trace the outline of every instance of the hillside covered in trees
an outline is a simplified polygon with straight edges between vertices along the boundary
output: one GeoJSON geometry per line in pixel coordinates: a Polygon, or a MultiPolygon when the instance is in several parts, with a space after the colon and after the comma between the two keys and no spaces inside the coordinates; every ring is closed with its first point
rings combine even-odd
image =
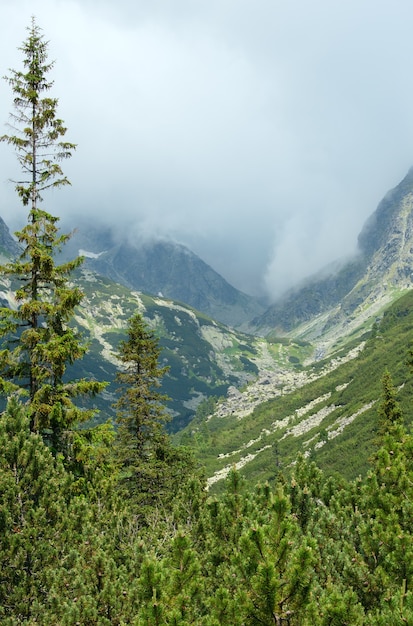
{"type": "Polygon", "coordinates": [[[166,368],[160,366],[158,341],[137,312],[129,320],[126,340],[120,343],[116,419],[88,429],[85,425],[92,412],[82,409],[81,397],[102,393],[106,384],[89,379],[69,380],[68,366],[88,352],[72,321],[83,294],[70,280],[72,272],[83,262],[81,258],[58,265],[55,254],[68,239],[58,231],[57,218],[39,207],[42,194],[49,188],[68,184],[60,164],[76,147],[63,139],[66,129],[57,115],[57,100],[49,96],[47,44],[34,18],[22,47],[24,71],[12,71],[9,81],[14,97],[12,134],[0,137],[15,148],[25,181],[16,181],[16,190],[28,212],[27,225],[16,235],[23,249],[18,259],[0,267],[0,272],[15,285],[15,308],[0,308],[0,388],[8,406],[0,415],[0,622],[5,625],[123,625],[226,626],[261,625],[317,626],[409,624],[413,622],[413,438],[406,428],[391,376],[385,371],[382,380],[382,398],[377,413],[376,439],[366,475],[352,480],[326,475],[312,462],[299,457],[288,474],[277,473],[271,484],[247,485],[236,471],[230,471],[222,496],[209,495],[202,472],[188,448],[173,446],[163,427],[167,417],[159,385],[166,368]]]}
{"type": "Polygon", "coordinates": [[[390,380],[385,379],[379,437],[371,468],[366,477],[350,482],[326,477],[315,465],[299,459],[290,478],[248,490],[236,472],[230,474],[223,497],[209,497],[197,472],[184,460],[171,456],[168,460],[167,480],[163,472],[162,489],[157,485],[159,466],[154,458],[149,462],[152,478],[135,468],[122,466],[114,453],[114,432],[106,429],[74,436],[70,456],[54,455],[41,436],[31,431],[28,412],[14,400],[0,419],[0,559],[1,563],[0,612],[2,624],[166,624],[224,626],[251,624],[332,625],[357,624],[380,625],[410,623],[413,618],[412,559],[413,438],[403,428],[390,380]]]}

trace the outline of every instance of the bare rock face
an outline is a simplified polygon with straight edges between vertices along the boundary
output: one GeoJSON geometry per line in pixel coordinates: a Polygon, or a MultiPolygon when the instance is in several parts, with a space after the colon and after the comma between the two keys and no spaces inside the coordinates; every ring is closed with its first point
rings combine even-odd
{"type": "Polygon", "coordinates": [[[363,227],[358,239],[359,248],[364,256],[371,258],[380,251],[386,249],[390,252],[393,244],[401,243],[400,238],[406,231],[406,228],[411,221],[411,217],[409,218],[412,206],[413,182],[413,167],[401,182],[393,189],[389,191],[380,203],[375,211],[368,219],[363,227]]]}
{"type": "Polygon", "coordinates": [[[13,259],[22,251],[18,244],[15,240],[10,233],[9,228],[0,216],[0,253],[1,257],[8,259],[13,259]]]}
{"type": "Polygon", "coordinates": [[[360,321],[364,317],[373,316],[405,291],[413,287],[413,167],[401,182],[392,190],[388,192],[364,226],[358,238],[358,254],[348,262],[342,264],[337,271],[325,271],[312,277],[299,288],[291,291],[281,300],[269,308],[262,316],[255,318],[251,324],[251,330],[262,332],[276,331],[280,334],[298,329],[303,325],[312,329],[305,336],[311,340],[326,333],[329,329],[351,324],[352,320],[356,318],[360,321]]]}

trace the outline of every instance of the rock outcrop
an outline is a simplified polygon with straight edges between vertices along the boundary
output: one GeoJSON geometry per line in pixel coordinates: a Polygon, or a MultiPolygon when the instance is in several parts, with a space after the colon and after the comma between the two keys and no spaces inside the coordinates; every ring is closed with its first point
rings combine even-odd
{"type": "Polygon", "coordinates": [[[284,298],[267,309],[264,314],[254,319],[250,328],[252,332],[287,334],[293,331],[300,336],[313,340],[324,335],[335,328],[338,333],[347,333],[352,330],[352,323],[355,319],[360,326],[364,319],[371,318],[405,291],[413,287],[413,167],[397,187],[388,192],[364,226],[358,238],[358,253],[349,261],[343,264],[334,272],[332,267],[312,277],[300,287],[290,291],[284,298]]]}

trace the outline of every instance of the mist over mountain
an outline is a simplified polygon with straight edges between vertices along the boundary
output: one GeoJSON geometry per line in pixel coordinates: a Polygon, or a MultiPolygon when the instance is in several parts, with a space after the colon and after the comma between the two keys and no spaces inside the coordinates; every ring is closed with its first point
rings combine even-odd
{"type": "MultiPolygon", "coordinates": [[[[86,267],[131,289],[183,302],[214,319],[232,327],[255,334],[264,335],[268,333],[282,335],[302,326],[304,338],[312,340],[337,324],[349,324],[363,308],[372,312],[390,302],[400,292],[412,287],[413,243],[412,209],[413,199],[413,169],[410,169],[404,179],[393,189],[388,192],[373,213],[366,221],[359,234],[357,252],[352,257],[331,263],[302,283],[293,286],[270,307],[263,299],[250,296],[238,290],[186,246],[172,240],[135,238],[134,231],[121,233],[117,223],[110,227],[104,222],[82,220],[77,226],[73,236],[63,250],[63,257],[68,259],[84,253],[86,267]]],[[[1,245],[13,255],[18,248],[3,221],[1,245]]]]}
{"type": "Polygon", "coordinates": [[[371,314],[390,302],[399,294],[413,286],[413,169],[410,169],[404,179],[393,189],[388,192],[364,225],[358,238],[358,252],[347,261],[337,263],[336,267],[332,264],[299,285],[293,287],[261,316],[254,319],[250,326],[250,332],[285,334],[302,325],[307,338],[321,337],[334,324],[348,324],[362,312],[366,316],[368,310],[371,314]]]}
{"type": "MultiPolygon", "coordinates": [[[[338,324],[341,328],[353,322],[362,310],[364,315],[372,314],[393,300],[398,294],[412,287],[413,247],[413,167],[398,185],[387,193],[374,212],[366,221],[358,237],[357,253],[347,259],[337,260],[298,285],[294,285],[270,307],[263,300],[248,295],[238,290],[188,248],[180,243],[165,239],[149,240],[134,238],[133,233],[121,235],[117,223],[111,228],[105,223],[81,221],[63,252],[64,258],[71,258],[80,253],[86,255],[85,266],[128,288],[185,303],[210,317],[227,325],[254,334],[283,335],[301,327],[303,337],[312,341],[338,324]]],[[[2,221],[0,245],[13,256],[19,248],[2,221]]]]}
{"type": "Polygon", "coordinates": [[[183,302],[219,321],[233,327],[241,327],[253,317],[265,310],[264,301],[241,292],[231,285],[219,274],[189,249],[181,244],[163,239],[142,241],[125,236],[121,238],[110,229],[102,225],[83,223],[77,228],[64,253],[66,257],[81,254],[85,256],[85,266],[129,288],[183,302]]]}
{"type": "MultiPolygon", "coordinates": [[[[271,392],[270,379],[279,377],[345,347],[348,341],[370,330],[375,319],[401,294],[412,287],[413,247],[413,169],[386,195],[360,232],[358,253],[351,259],[331,264],[305,284],[291,289],[287,296],[265,310],[262,302],[237,290],[185,246],[171,241],[131,242],[131,238],[120,239],[106,226],[81,224],[63,251],[63,257],[72,258],[80,252],[85,255],[85,262],[78,280],[86,296],[77,320],[91,340],[92,352],[83,362],[84,374],[102,379],[116,370],[115,352],[118,341],[124,336],[126,321],[136,309],[144,311],[145,317],[160,337],[164,360],[172,369],[165,382],[168,393],[173,399],[174,428],[188,422],[202,399],[212,395],[219,395],[256,378],[259,392],[253,391],[254,402],[259,401],[263,390],[271,392]],[[243,335],[236,335],[229,327],[244,331],[243,335]],[[223,320],[225,326],[213,320],[223,320]]],[[[20,249],[2,220],[0,226],[0,246],[6,258],[15,256],[20,249]]],[[[2,296],[6,306],[10,298],[10,287],[4,282],[2,296]]],[[[102,414],[106,413],[113,397],[102,398],[102,414]]]]}
{"type": "Polygon", "coordinates": [[[338,322],[342,325],[355,316],[358,308],[379,309],[394,298],[395,291],[408,289],[412,283],[411,277],[413,241],[411,212],[413,187],[413,168],[400,183],[387,193],[374,212],[366,221],[354,245],[357,250],[352,256],[330,263],[321,270],[300,283],[290,285],[290,289],[270,307],[264,301],[247,295],[236,289],[187,247],[170,240],[134,240],[132,234],[120,236],[119,231],[97,223],[81,223],[66,252],[72,256],[81,251],[87,255],[86,265],[95,271],[130,288],[184,302],[219,321],[254,334],[286,334],[303,325],[310,325],[311,329],[303,329],[307,339],[314,340],[338,322]]]}

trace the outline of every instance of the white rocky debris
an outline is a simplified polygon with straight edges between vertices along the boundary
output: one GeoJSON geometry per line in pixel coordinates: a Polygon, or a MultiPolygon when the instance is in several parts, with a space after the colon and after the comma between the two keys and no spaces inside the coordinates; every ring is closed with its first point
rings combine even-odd
{"type": "Polygon", "coordinates": [[[332,425],[327,428],[328,436],[329,440],[334,438],[343,432],[344,428],[351,423],[361,414],[370,409],[375,403],[375,401],[371,401],[373,402],[368,403],[362,407],[357,411],[350,416],[345,416],[340,418],[332,425]]]}
{"type": "Polygon", "coordinates": [[[296,413],[295,411],[297,417],[301,417],[310,411],[316,406],[322,402],[324,402],[330,398],[331,396],[331,392],[328,392],[322,396],[318,398],[317,398],[300,408],[296,409],[296,413]]]}
{"type": "Polygon", "coordinates": [[[222,333],[218,326],[213,325],[209,324],[207,325],[202,325],[200,329],[202,337],[211,345],[213,349],[219,353],[227,348],[232,347],[233,343],[229,337],[229,333],[222,333]]]}
{"type": "MultiPolygon", "coordinates": [[[[327,427],[326,431],[327,433],[327,440],[319,441],[317,440],[317,436],[313,437],[304,443],[304,446],[308,447],[311,443],[315,442],[314,449],[319,449],[325,445],[328,441],[333,439],[342,433],[345,427],[352,423],[358,416],[366,411],[372,407],[376,402],[372,401],[373,402],[368,403],[362,407],[356,412],[349,416],[344,416],[337,419],[335,423],[327,427]]],[[[305,458],[310,455],[310,451],[308,449],[304,454],[305,458]]]]}
{"type": "MultiPolygon", "coordinates": [[[[366,343],[362,343],[351,351],[344,358],[335,358],[320,372],[316,375],[308,375],[303,372],[261,372],[257,381],[250,385],[242,392],[234,387],[229,387],[226,400],[219,404],[214,416],[222,418],[233,416],[237,419],[250,415],[255,407],[263,401],[293,390],[308,382],[324,375],[351,359],[356,358],[366,343]]],[[[330,391],[296,410],[295,413],[280,420],[275,420],[271,425],[271,430],[263,429],[258,437],[247,442],[239,449],[218,456],[219,459],[229,458],[240,454],[276,431],[287,427],[311,411],[318,405],[327,401],[332,396],[330,391]]],[[[336,406],[332,404],[322,408],[295,424],[283,435],[282,439],[291,436],[297,437],[304,435],[315,427],[319,426],[326,417],[336,410],[336,406]]],[[[215,483],[225,478],[232,467],[239,468],[252,461],[261,452],[271,447],[271,445],[265,445],[254,453],[247,454],[238,461],[219,470],[207,481],[208,488],[215,483]]],[[[339,418],[334,425],[327,428],[328,438],[334,438],[359,415],[370,408],[373,403],[366,405],[349,417],[339,418]]],[[[345,389],[349,383],[336,386],[337,391],[345,389]]],[[[317,441],[316,448],[326,442],[317,441]]],[[[304,443],[305,447],[316,437],[304,443]]]]}
{"type": "Polygon", "coordinates": [[[153,298],[153,302],[159,306],[162,306],[172,310],[180,311],[189,316],[195,321],[198,326],[199,324],[196,315],[189,307],[185,307],[174,302],[174,301],[167,299],[162,296],[162,299],[155,297],[153,298]]]}
{"type": "Polygon", "coordinates": [[[286,432],[281,439],[282,440],[291,435],[292,436],[297,437],[302,435],[309,431],[313,428],[317,426],[331,413],[337,408],[335,405],[330,405],[328,406],[322,407],[319,411],[311,415],[307,418],[301,421],[286,432]]]}
{"type": "MultiPolygon", "coordinates": [[[[239,420],[251,414],[258,405],[266,401],[297,389],[335,369],[342,364],[357,357],[364,347],[365,341],[348,353],[345,357],[333,358],[327,366],[317,373],[291,370],[283,370],[273,371],[267,370],[261,371],[257,380],[249,384],[242,392],[233,387],[229,387],[227,394],[227,398],[218,404],[214,416],[221,418],[234,417],[239,420]]],[[[319,402],[319,399],[313,402],[319,402]]]]}
{"type": "Polygon", "coordinates": [[[240,469],[249,462],[253,460],[258,454],[266,449],[271,448],[271,445],[266,445],[254,454],[251,453],[244,457],[234,464],[228,465],[217,472],[211,477],[207,481],[207,489],[217,482],[227,477],[232,468],[239,470],[240,469]]]}
{"type": "Polygon", "coordinates": [[[107,331],[107,327],[99,325],[94,322],[93,318],[86,320],[85,318],[78,316],[74,316],[75,321],[81,326],[87,325],[92,337],[98,341],[101,346],[101,353],[104,358],[116,366],[120,368],[121,363],[116,357],[113,351],[113,347],[108,343],[102,335],[107,331]]]}

